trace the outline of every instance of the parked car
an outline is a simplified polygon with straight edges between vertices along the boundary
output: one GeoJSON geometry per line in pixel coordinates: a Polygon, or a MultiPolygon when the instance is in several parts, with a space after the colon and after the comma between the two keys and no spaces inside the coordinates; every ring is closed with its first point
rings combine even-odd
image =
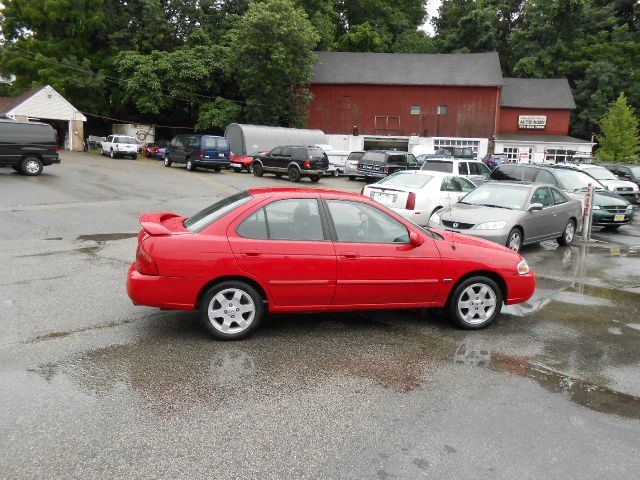
{"type": "Polygon", "coordinates": [[[221,169],[230,165],[230,151],[229,144],[226,138],[218,136],[194,134],[184,134],[173,137],[170,143],[167,147],[164,162],[165,167],[171,167],[173,163],[184,164],[189,171],[194,171],[199,167],[208,169],[212,169],[218,173],[221,169]]]}
{"type": "Polygon", "coordinates": [[[427,171],[438,171],[447,173],[458,176],[462,176],[472,181],[477,185],[486,181],[491,173],[488,167],[482,161],[454,158],[446,159],[427,159],[420,169],[427,171]]]}
{"type": "Polygon", "coordinates": [[[616,193],[607,191],[605,187],[596,180],[583,172],[561,166],[551,165],[546,166],[529,164],[505,164],[496,168],[491,174],[490,179],[500,181],[517,181],[532,182],[551,185],[560,189],[569,197],[581,201],[584,207],[584,194],[589,184],[593,185],[595,189],[593,201],[593,211],[592,226],[601,227],[616,229],[625,224],[631,223],[633,219],[633,208],[628,201],[616,193]]]}
{"type": "Polygon", "coordinates": [[[328,158],[324,151],[319,147],[315,146],[301,146],[291,145],[289,146],[280,146],[273,149],[268,153],[255,156],[251,168],[254,175],[260,178],[265,173],[273,173],[278,177],[286,174],[291,182],[299,182],[302,177],[307,177],[313,182],[318,182],[322,176],[326,173],[329,163],[328,158]]]}
{"type": "Polygon", "coordinates": [[[127,291],[134,304],[177,310],[197,310],[201,320],[215,338],[229,340],[245,337],[257,328],[266,313],[360,310],[435,307],[445,307],[458,327],[475,330],[489,325],[498,315],[504,302],[508,305],[528,301],[535,288],[535,279],[526,262],[519,254],[489,242],[450,232],[438,234],[414,224],[371,200],[358,194],[328,190],[275,188],[249,190],[226,198],[188,218],[169,213],[150,213],[142,216],[135,263],[131,265],[127,277],[127,291]]]}
{"type": "Polygon", "coordinates": [[[89,148],[101,148],[101,146],[102,142],[106,140],[106,137],[102,137],[93,135],[89,135],[86,140],[86,143],[89,148]]]}
{"type": "Polygon", "coordinates": [[[230,165],[234,172],[239,173],[243,170],[245,170],[250,173],[251,173],[252,164],[255,157],[260,154],[266,154],[270,152],[267,150],[258,152],[244,156],[236,156],[231,153],[230,165]]]}
{"type": "Polygon", "coordinates": [[[495,154],[487,154],[483,159],[483,161],[491,171],[501,164],[508,163],[508,158],[506,154],[499,154],[501,153],[495,154]]]}
{"type": "Polygon", "coordinates": [[[402,170],[415,170],[420,168],[414,156],[406,152],[391,150],[371,150],[365,152],[358,163],[357,169],[359,174],[365,177],[365,181],[369,182],[383,178],[396,172],[402,170]]]}
{"type": "Polygon", "coordinates": [[[438,211],[431,216],[429,224],[432,228],[443,228],[490,240],[507,247],[517,252],[524,245],[555,238],[562,245],[568,245],[572,243],[576,232],[581,225],[581,205],[579,201],[571,199],[552,186],[511,182],[490,182],[482,185],[464,197],[456,204],[438,211]]]}
{"type": "Polygon", "coordinates": [[[350,181],[354,181],[357,177],[362,175],[358,171],[357,166],[359,161],[365,153],[364,151],[352,151],[348,156],[346,160],[345,173],[350,181]]]}
{"type": "Polygon", "coordinates": [[[632,181],[620,179],[609,170],[602,166],[590,164],[582,164],[573,166],[567,166],[567,168],[573,168],[582,171],[600,182],[608,190],[616,193],[631,202],[636,202],[640,199],[640,195],[638,185],[632,181]]]}
{"type": "Polygon", "coordinates": [[[436,172],[416,170],[412,171],[400,171],[383,179],[376,183],[365,186],[362,193],[407,219],[419,225],[427,225],[432,214],[441,209],[457,202],[460,198],[476,188],[476,185],[466,178],[441,172],[436,172]]]}
{"type": "Polygon", "coordinates": [[[145,151],[145,156],[148,158],[164,159],[166,153],[166,149],[170,141],[164,140],[158,140],[153,143],[147,145],[145,151]]]}
{"type": "Polygon", "coordinates": [[[133,137],[121,135],[109,135],[101,145],[101,155],[108,155],[112,158],[115,158],[128,156],[134,160],[137,160],[138,146],[137,142],[133,137]]]}
{"type": "Polygon", "coordinates": [[[618,178],[632,182],[636,184],[640,189],[640,165],[636,164],[603,164],[603,166],[610,170],[613,173],[618,176],[618,178]]]}
{"type": "Polygon", "coordinates": [[[20,122],[12,120],[0,120],[0,166],[10,166],[17,172],[30,176],[36,176],[41,174],[44,166],[60,163],[59,152],[55,131],[49,124],[35,122],[20,122]]]}

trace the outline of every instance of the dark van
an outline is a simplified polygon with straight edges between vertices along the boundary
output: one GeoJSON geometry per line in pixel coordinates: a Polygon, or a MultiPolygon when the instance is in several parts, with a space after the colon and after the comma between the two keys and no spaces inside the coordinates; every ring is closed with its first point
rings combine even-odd
{"type": "Polygon", "coordinates": [[[185,164],[188,171],[192,171],[199,167],[213,169],[218,172],[224,167],[228,167],[230,163],[230,148],[227,138],[223,137],[210,135],[185,134],[175,136],[167,147],[164,163],[166,167],[170,167],[174,163],[185,164]]]}
{"type": "Polygon", "coordinates": [[[359,160],[357,168],[359,175],[363,175],[368,182],[386,177],[400,170],[417,170],[421,166],[414,156],[406,152],[396,151],[371,150],[366,152],[359,160]]]}
{"type": "Polygon", "coordinates": [[[10,166],[16,171],[25,175],[34,176],[41,174],[44,166],[60,163],[55,131],[50,125],[44,123],[28,122],[21,122],[10,120],[0,120],[0,166],[10,166]]]}

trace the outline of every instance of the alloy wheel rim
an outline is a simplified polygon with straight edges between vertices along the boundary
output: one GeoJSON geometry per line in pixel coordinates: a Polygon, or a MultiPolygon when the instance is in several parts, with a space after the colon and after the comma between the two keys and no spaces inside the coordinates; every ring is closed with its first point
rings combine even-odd
{"type": "Polygon", "coordinates": [[[465,289],[458,299],[457,306],[457,310],[460,317],[465,323],[473,325],[481,324],[487,321],[495,313],[497,302],[496,295],[493,289],[489,286],[483,283],[474,283],[465,289]]]}
{"type": "Polygon", "coordinates": [[[32,174],[34,174],[38,172],[40,168],[39,164],[35,160],[31,160],[26,163],[25,167],[28,172],[32,174]]]}
{"type": "Polygon", "coordinates": [[[243,290],[235,288],[228,288],[219,292],[213,297],[209,303],[207,312],[209,320],[212,326],[221,333],[230,335],[239,333],[247,329],[252,323],[255,317],[256,309],[255,303],[249,294],[243,290]]]}
{"type": "Polygon", "coordinates": [[[567,243],[571,242],[574,236],[575,230],[575,228],[573,222],[569,222],[566,227],[565,232],[565,239],[567,243]]]}
{"type": "Polygon", "coordinates": [[[519,232],[515,231],[511,236],[509,240],[509,244],[508,247],[513,250],[515,251],[519,251],[520,247],[521,240],[519,232]]]}

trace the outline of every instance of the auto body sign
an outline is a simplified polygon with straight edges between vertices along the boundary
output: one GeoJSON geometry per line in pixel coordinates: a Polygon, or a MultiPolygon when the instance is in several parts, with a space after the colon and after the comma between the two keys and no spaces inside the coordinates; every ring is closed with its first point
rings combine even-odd
{"type": "Polygon", "coordinates": [[[519,115],[518,120],[518,129],[543,129],[546,127],[546,123],[547,117],[544,115],[519,115]]]}

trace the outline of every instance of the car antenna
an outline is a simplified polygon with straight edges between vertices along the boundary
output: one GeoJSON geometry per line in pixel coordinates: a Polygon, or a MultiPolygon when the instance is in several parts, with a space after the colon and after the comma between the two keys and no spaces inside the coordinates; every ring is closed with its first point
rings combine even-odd
{"type": "MultiPolygon", "coordinates": [[[[455,235],[452,235],[452,243],[451,247],[454,252],[456,250],[455,239],[455,235]]],[[[449,195],[447,199],[448,203],[448,208],[450,212],[451,206],[451,198],[449,195]]],[[[444,221],[441,217],[441,222],[445,222],[444,221]]]]}

